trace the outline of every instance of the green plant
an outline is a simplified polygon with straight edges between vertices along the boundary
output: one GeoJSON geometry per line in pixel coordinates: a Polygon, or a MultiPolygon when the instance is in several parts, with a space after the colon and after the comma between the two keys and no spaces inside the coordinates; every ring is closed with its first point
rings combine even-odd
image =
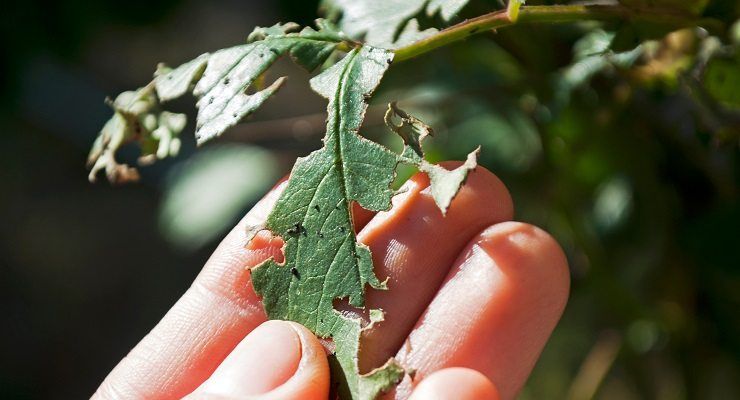
{"type": "MultiPolygon", "coordinates": [[[[435,199],[443,214],[468,173],[476,166],[477,150],[469,154],[466,164],[451,172],[424,161],[421,143],[432,129],[391,103],[386,116],[387,125],[403,139],[405,147],[399,155],[358,135],[369,100],[389,66],[412,59],[437,48],[490,30],[523,23],[599,21],[614,25],[614,32],[595,31],[584,37],[582,56],[570,68],[578,74],[564,70],[559,93],[562,102],[580,81],[610,66],[630,66],[641,54],[641,43],[680,28],[702,27],[713,33],[725,32],[726,22],[702,16],[707,2],[692,3],[689,8],[676,1],[630,1],[608,5],[543,5],[523,6],[519,0],[511,1],[506,9],[482,15],[442,30],[419,27],[428,20],[447,23],[468,3],[460,0],[370,1],[333,0],[322,5],[328,19],[317,21],[315,29],[290,23],[255,29],[244,44],[201,56],[174,69],[161,64],[150,84],[109,101],[115,115],[104,127],[94,145],[89,158],[91,181],[104,169],[109,180],[116,183],[137,180],[136,169],[115,162],[117,148],[131,141],[140,143],[142,164],[178,153],[179,135],[186,125],[184,115],[164,111],[164,103],[190,92],[197,98],[198,115],[195,132],[199,145],[211,140],[253,113],[285,83],[283,77],[265,85],[267,69],[284,54],[309,71],[321,70],[311,81],[311,88],[329,101],[326,133],[323,148],[296,162],[287,187],[264,226],[249,227],[252,234],[266,228],[286,241],[284,266],[270,260],[253,270],[253,282],[271,318],[290,319],[306,325],[319,336],[332,338],[336,346],[334,366],[342,398],[372,398],[397,382],[405,371],[393,360],[364,376],[359,373],[357,361],[361,322],[343,316],[333,309],[333,300],[348,297],[350,306],[363,307],[366,283],[380,290],[386,286],[373,272],[369,249],[356,241],[351,222],[351,206],[354,201],[367,210],[377,211],[389,209],[397,164],[408,163],[429,174],[435,199]]],[[[716,61],[707,71],[709,78],[706,88],[718,101],[734,104],[738,97],[714,81],[732,79],[733,70],[716,61]]],[[[382,310],[370,310],[370,323],[382,322],[382,310]]],[[[705,49],[704,66],[721,51],[705,49]]]]}

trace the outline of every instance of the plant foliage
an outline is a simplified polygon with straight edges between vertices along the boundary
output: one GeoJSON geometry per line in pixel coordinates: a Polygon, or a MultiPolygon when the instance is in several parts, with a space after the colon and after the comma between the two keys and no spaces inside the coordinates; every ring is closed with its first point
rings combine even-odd
{"type": "MultiPolygon", "coordinates": [[[[385,116],[386,125],[403,140],[404,149],[398,154],[359,135],[369,100],[394,59],[395,50],[437,37],[438,43],[413,50],[416,54],[477,33],[480,29],[465,28],[474,24],[491,27],[517,23],[522,1],[511,1],[508,8],[459,25],[457,30],[420,29],[420,19],[450,22],[470,0],[333,0],[322,3],[333,21],[317,20],[316,29],[290,23],[255,29],[244,44],[205,54],[175,68],[159,65],[150,84],[136,90],[125,92],[108,103],[115,113],[101,131],[88,157],[91,182],[103,170],[111,182],[120,183],[139,179],[135,168],[116,162],[115,152],[127,142],[137,142],[141,148],[141,165],[176,154],[180,146],[179,135],[186,125],[185,116],[164,110],[165,103],[190,93],[195,97],[198,111],[194,134],[199,145],[217,137],[253,113],[284,84],[284,76],[265,84],[268,69],[282,56],[288,56],[309,71],[321,70],[310,82],[313,90],[328,100],[326,131],[321,148],[296,161],[286,188],[263,225],[249,227],[250,238],[262,229],[284,238],[284,263],[270,259],[252,269],[252,282],[270,318],[298,321],[321,337],[333,340],[332,374],[341,398],[372,399],[398,382],[406,371],[393,359],[367,374],[360,374],[357,357],[362,331],[384,321],[382,309],[368,309],[369,321],[338,312],[333,304],[345,298],[351,307],[364,308],[366,287],[387,291],[387,282],[374,274],[370,249],[357,241],[352,218],[353,203],[371,211],[389,210],[394,192],[391,188],[399,164],[409,164],[430,176],[431,193],[442,214],[446,212],[470,171],[476,167],[479,149],[470,152],[461,167],[451,171],[425,160],[422,142],[434,133],[432,128],[391,102],[385,116]]],[[[553,110],[566,105],[572,92],[598,73],[615,68],[629,68],[650,49],[640,43],[645,36],[661,34],[677,26],[689,25],[708,6],[706,1],[686,5],[673,1],[625,0],[614,6],[538,7],[528,14],[526,7],[520,11],[530,17],[539,11],[541,22],[594,17],[609,20],[628,15],[641,18],[638,25],[627,21],[612,32],[595,28],[576,43],[574,62],[558,73],[553,110]],[[656,19],[655,28],[645,21],[651,14],[656,19]]],[[[737,105],[737,95],[722,84],[737,81],[737,58],[726,57],[709,63],[710,56],[706,56],[701,70],[708,78],[704,89],[725,104],[737,105]]],[[[509,126],[497,119],[495,126],[509,126]]]]}

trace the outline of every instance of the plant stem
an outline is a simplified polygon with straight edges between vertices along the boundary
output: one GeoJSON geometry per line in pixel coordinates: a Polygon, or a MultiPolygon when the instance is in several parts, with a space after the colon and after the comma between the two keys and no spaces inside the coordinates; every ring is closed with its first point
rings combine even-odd
{"type": "Polygon", "coordinates": [[[703,26],[713,30],[722,26],[721,22],[713,19],[699,18],[689,15],[676,13],[675,11],[663,9],[637,9],[616,5],[554,5],[550,6],[522,6],[512,15],[506,10],[500,10],[461,22],[438,32],[428,37],[401,48],[395,50],[394,62],[404,61],[428,52],[442,46],[465,39],[473,35],[520,23],[559,23],[591,20],[596,21],[633,21],[648,22],[678,28],[693,26],[703,26]]]}

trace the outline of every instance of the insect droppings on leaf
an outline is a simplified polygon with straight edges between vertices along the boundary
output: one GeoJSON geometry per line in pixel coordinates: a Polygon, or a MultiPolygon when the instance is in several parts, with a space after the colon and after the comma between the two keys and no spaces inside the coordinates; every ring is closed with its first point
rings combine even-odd
{"type": "Polygon", "coordinates": [[[305,228],[303,226],[300,222],[296,223],[295,223],[292,227],[288,229],[287,234],[291,236],[297,236],[301,234],[305,236],[306,232],[305,228]]]}

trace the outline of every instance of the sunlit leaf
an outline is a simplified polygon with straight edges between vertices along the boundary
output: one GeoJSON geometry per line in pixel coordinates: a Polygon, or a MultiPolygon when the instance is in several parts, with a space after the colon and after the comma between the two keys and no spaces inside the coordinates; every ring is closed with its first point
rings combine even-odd
{"type": "Polygon", "coordinates": [[[414,17],[421,14],[428,16],[438,15],[445,21],[450,21],[470,0],[331,0],[331,4],[334,9],[341,13],[342,17],[340,22],[342,30],[352,37],[362,38],[369,44],[389,48],[395,48],[426,36],[437,30],[430,28],[423,31],[419,30],[418,22],[414,17]]]}
{"type": "Polygon", "coordinates": [[[309,70],[313,70],[323,63],[344,39],[341,33],[325,21],[317,20],[318,31],[308,27],[301,30],[295,23],[279,24],[266,28],[257,28],[249,37],[250,43],[202,55],[174,69],[160,63],[152,83],[136,91],[121,93],[111,105],[114,109],[114,116],[104,127],[95,143],[88,160],[91,169],[90,180],[94,181],[98,172],[105,169],[109,181],[119,183],[138,179],[137,169],[116,163],[115,154],[119,148],[129,142],[137,141],[142,149],[140,164],[150,163],[156,159],[178,154],[179,144],[177,137],[184,127],[184,115],[174,124],[165,124],[161,130],[159,124],[165,119],[173,121],[169,114],[162,114],[162,103],[179,97],[191,91],[197,99],[198,114],[196,125],[196,140],[201,144],[219,135],[257,110],[284,83],[284,78],[279,78],[264,89],[249,93],[257,80],[281,56],[290,55],[296,62],[309,70]]]}

